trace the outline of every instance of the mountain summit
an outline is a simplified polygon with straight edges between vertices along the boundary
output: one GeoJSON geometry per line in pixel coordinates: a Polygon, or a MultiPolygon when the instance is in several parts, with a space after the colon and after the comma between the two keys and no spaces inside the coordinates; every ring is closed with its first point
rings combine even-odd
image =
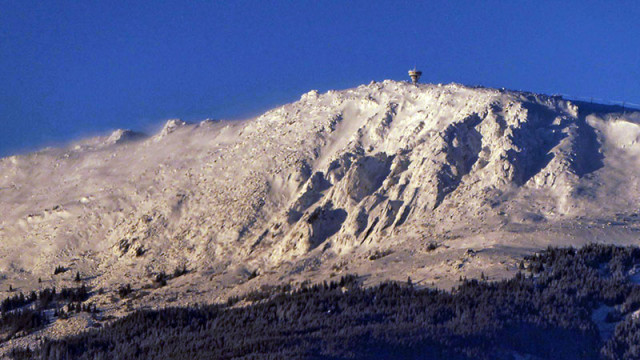
{"type": "Polygon", "coordinates": [[[57,265],[83,274],[93,287],[111,291],[126,282],[142,288],[156,275],[187,267],[189,274],[137,301],[144,304],[177,300],[183,302],[210,301],[267,284],[327,279],[340,273],[366,274],[369,282],[410,277],[418,284],[450,287],[462,276],[499,278],[516,271],[521,257],[549,245],[580,245],[590,241],[637,242],[639,232],[640,168],[640,113],[615,107],[570,101],[554,96],[458,85],[411,84],[389,80],[340,91],[308,92],[299,100],[246,121],[205,121],[195,125],[172,119],[156,136],[146,137],[121,131],[99,140],[0,159],[0,272],[14,288],[34,289],[38,277],[56,286],[70,280],[63,275],[51,275],[57,265]]]}

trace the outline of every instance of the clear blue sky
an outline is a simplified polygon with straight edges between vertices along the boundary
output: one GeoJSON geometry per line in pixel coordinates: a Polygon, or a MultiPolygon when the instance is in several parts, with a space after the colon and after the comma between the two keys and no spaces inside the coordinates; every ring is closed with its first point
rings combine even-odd
{"type": "Polygon", "coordinates": [[[351,87],[374,80],[407,79],[406,71],[416,64],[423,72],[424,82],[451,82],[581,96],[640,103],[640,1],[425,1],[418,3],[400,1],[72,1],[0,0],[0,156],[120,128],[151,131],[169,117],[196,120],[207,118],[245,118],[296,98],[310,89],[326,90],[351,87]]]}

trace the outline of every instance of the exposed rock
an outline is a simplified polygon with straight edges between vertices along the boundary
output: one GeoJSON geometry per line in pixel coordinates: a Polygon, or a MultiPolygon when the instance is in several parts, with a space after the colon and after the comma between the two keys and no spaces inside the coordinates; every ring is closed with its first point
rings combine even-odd
{"type": "Polygon", "coordinates": [[[157,141],[163,138],[172,133],[178,129],[186,125],[187,124],[183,121],[179,119],[172,119],[167,121],[160,132],[156,137],[157,141]]]}
{"type": "Polygon", "coordinates": [[[120,144],[132,141],[140,140],[146,137],[143,133],[133,131],[124,129],[118,129],[113,132],[105,141],[105,145],[109,145],[120,144]]]}

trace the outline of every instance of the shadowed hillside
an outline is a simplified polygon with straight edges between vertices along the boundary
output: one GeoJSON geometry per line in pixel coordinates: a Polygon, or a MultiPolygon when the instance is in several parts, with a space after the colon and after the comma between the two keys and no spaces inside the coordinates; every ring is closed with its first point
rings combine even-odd
{"type": "Polygon", "coordinates": [[[443,359],[512,359],[516,358],[545,359],[638,359],[640,349],[634,339],[640,334],[636,319],[640,306],[640,286],[636,281],[640,267],[640,249],[598,245],[590,245],[578,250],[552,248],[527,260],[524,270],[512,279],[495,282],[473,280],[464,282],[452,292],[414,289],[410,279],[405,283],[384,283],[372,288],[361,288],[358,276],[346,276],[338,281],[293,289],[289,287],[264,288],[241,299],[233,298],[224,305],[172,308],[156,311],[139,311],[101,329],[55,341],[46,341],[34,351],[23,349],[12,352],[15,359],[179,359],[202,358],[231,359],[443,359]]]}

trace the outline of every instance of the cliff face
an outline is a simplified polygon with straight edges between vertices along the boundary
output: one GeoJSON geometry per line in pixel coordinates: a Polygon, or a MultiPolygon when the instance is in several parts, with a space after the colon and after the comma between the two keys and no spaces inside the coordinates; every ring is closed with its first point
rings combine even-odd
{"type": "Polygon", "coordinates": [[[385,81],[342,91],[308,92],[297,102],[269,111],[258,118],[240,122],[210,121],[190,125],[173,119],[156,135],[144,138],[135,133],[119,131],[107,137],[86,140],[69,147],[0,159],[0,271],[13,283],[51,275],[58,263],[88,275],[96,286],[113,287],[125,280],[142,283],[151,275],[184,265],[193,270],[193,285],[221,297],[256,272],[264,282],[327,277],[330,273],[355,272],[371,275],[371,280],[412,277],[449,286],[461,275],[473,276],[482,271],[498,276],[512,270],[521,255],[549,245],[581,244],[588,241],[637,241],[640,161],[640,113],[528,93],[450,85],[411,85],[403,82],[385,81]]]}

